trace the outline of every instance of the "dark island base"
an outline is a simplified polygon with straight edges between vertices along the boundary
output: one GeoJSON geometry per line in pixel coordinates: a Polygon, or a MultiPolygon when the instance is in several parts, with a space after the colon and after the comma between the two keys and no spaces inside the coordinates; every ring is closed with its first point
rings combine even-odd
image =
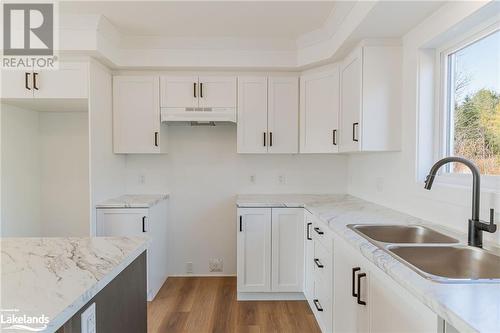
{"type": "Polygon", "coordinates": [[[91,303],[96,303],[96,332],[116,333],[136,333],[147,332],[147,304],[146,250],[126,268],[121,273],[96,295],[55,333],[81,333],[81,315],[91,303]]]}

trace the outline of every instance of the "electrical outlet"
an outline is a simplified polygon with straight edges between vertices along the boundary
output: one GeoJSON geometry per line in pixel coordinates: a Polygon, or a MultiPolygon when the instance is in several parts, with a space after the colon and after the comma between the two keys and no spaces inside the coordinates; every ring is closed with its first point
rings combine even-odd
{"type": "Polygon", "coordinates": [[[214,258],[216,259],[210,259],[209,262],[209,271],[212,272],[222,272],[223,270],[223,259],[219,258],[214,258]]]}
{"type": "Polygon", "coordinates": [[[191,262],[186,262],[186,273],[190,274],[193,273],[193,263],[191,262]]]}
{"type": "Polygon", "coordinates": [[[146,179],[145,175],[140,175],[139,178],[139,184],[145,184],[146,180],[146,179]]]}
{"type": "Polygon", "coordinates": [[[84,333],[96,333],[96,307],[95,303],[92,303],[81,315],[81,332],[84,333]]]}
{"type": "Polygon", "coordinates": [[[278,178],[278,181],[280,185],[285,185],[286,183],[286,176],[282,175],[281,174],[278,178]]]}

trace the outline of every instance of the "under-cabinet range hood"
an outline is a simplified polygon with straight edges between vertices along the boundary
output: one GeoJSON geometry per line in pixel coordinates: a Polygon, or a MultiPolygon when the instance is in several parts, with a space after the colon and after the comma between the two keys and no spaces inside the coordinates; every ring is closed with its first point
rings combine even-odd
{"type": "Polygon", "coordinates": [[[187,107],[183,108],[167,107],[163,107],[161,110],[161,121],[164,122],[229,122],[236,123],[236,108],[214,107],[187,107]]]}

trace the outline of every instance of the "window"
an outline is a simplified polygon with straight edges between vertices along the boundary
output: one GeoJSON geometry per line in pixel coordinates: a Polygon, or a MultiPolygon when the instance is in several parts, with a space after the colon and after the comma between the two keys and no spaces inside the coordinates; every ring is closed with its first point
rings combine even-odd
{"type": "MultiPolygon", "coordinates": [[[[442,127],[443,148],[442,154],[448,156],[460,156],[472,160],[478,167],[483,175],[500,175],[500,30],[496,29],[491,30],[474,39],[456,46],[452,49],[442,53],[442,64],[444,64],[444,107],[442,127]]],[[[447,173],[454,174],[468,173],[469,169],[457,163],[448,166],[447,173]]]]}

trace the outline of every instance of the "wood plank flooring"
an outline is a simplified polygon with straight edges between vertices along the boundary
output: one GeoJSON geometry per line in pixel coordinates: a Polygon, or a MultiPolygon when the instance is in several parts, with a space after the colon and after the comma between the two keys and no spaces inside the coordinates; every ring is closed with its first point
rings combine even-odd
{"type": "Polygon", "coordinates": [[[306,301],[254,301],[236,302],[236,277],[170,277],[163,286],[154,300],[148,304],[148,333],[200,333],[209,332],[220,333],[224,332],[251,333],[283,332],[290,333],[317,333],[321,332],[306,301]]]}

